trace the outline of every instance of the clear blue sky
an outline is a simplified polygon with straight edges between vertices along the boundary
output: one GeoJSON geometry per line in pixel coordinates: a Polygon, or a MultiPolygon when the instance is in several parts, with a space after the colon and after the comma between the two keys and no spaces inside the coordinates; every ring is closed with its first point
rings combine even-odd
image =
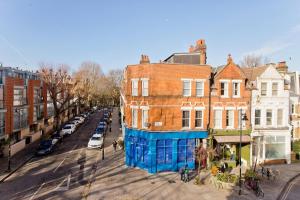
{"type": "Polygon", "coordinates": [[[269,0],[244,1],[236,0],[219,1],[215,0],[207,1],[157,0],[141,1],[109,0],[105,1],[96,0],[0,0],[0,61],[6,66],[22,66],[26,69],[37,69],[38,63],[42,61],[56,63],[66,63],[76,70],[82,61],[90,60],[101,64],[104,72],[114,68],[122,69],[128,64],[138,63],[141,54],[147,54],[152,62],[157,62],[167,57],[174,52],[183,52],[198,39],[202,38],[206,40],[208,51],[208,63],[214,66],[224,64],[229,52],[238,64],[244,54],[253,53],[262,54],[268,57],[270,61],[275,62],[287,60],[290,68],[300,70],[300,1],[296,0],[279,1],[269,0]]]}

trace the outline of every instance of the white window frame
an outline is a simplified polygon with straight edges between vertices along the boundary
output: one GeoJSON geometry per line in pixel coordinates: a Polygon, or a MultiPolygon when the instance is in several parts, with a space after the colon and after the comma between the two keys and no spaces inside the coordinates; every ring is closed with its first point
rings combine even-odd
{"type": "Polygon", "coordinates": [[[226,109],[226,128],[229,129],[233,129],[234,127],[234,114],[235,114],[233,109],[226,109]],[[227,125],[227,116],[228,118],[229,125],[227,125]],[[228,112],[228,117],[227,115],[228,112]],[[230,115],[231,113],[231,117],[230,115]]]}
{"type": "Polygon", "coordinates": [[[196,88],[196,96],[199,97],[203,97],[204,95],[204,89],[205,87],[204,83],[205,85],[204,80],[196,80],[196,86],[195,84],[196,88]],[[199,82],[201,86],[202,84],[202,88],[198,88],[197,85],[199,82]],[[198,94],[198,90],[202,91],[200,92],[202,93],[198,94]]]}
{"type": "Polygon", "coordinates": [[[141,78],[142,84],[142,96],[148,96],[149,94],[149,79],[147,78],[141,78]],[[145,87],[146,86],[148,87],[145,87]]]}
{"type": "Polygon", "coordinates": [[[132,110],[131,120],[132,124],[131,122],[132,128],[137,128],[138,126],[138,109],[133,107],[132,110]]]}
{"type": "Polygon", "coordinates": [[[132,96],[138,96],[138,83],[139,79],[131,79],[132,87],[132,96]]]}
{"type": "Polygon", "coordinates": [[[227,80],[220,80],[220,94],[221,98],[228,98],[229,96],[229,82],[231,81],[227,80]],[[224,85],[224,95],[222,95],[222,82],[224,85]]]}
{"type": "Polygon", "coordinates": [[[222,129],[222,119],[223,121],[222,116],[223,114],[222,109],[215,109],[214,112],[214,128],[217,129],[222,129]],[[219,115],[220,113],[220,117],[219,118],[221,119],[218,119],[220,122],[219,126],[217,126],[216,121],[216,115],[217,117],[216,113],[219,112],[220,112],[219,115]]]}
{"type": "Polygon", "coordinates": [[[265,112],[265,118],[266,126],[272,126],[273,124],[273,109],[267,108],[265,112]],[[268,124],[268,111],[271,111],[271,124],[268,124]]]}
{"type": "Polygon", "coordinates": [[[268,96],[268,82],[261,82],[260,93],[261,96],[268,96]],[[262,90],[262,85],[265,84],[266,84],[266,89],[264,90],[262,90]],[[263,95],[262,91],[265,91],[265,94],[263,95]]]}
{"type": "Polygon", "coordinates": [[[242,80],[232,80],[232,94],[233,98],[239,98],[240,96],[241,86],[242,80]],[[237,84],[237,95],[235,95],[235,91],[236,87],[235,89],[235,84],[237,84]]]}
{"type": "Polygon", "coordinates": [[[148,123],[149,119],[149,109],[147,108],[142,108],[142,128],[144,129],[148,129],[147,125],[146,127],[145,124],[146,123],[148,123]],[[143,114],[147,113],[146,118],[145,120],[145,115],[143,114]]]}
{"type": "Polygon", "coordinates": [[[189,126],[187,127],[183,127],[182,125],[182,129],[190,129],[191,125],[191,109],[181,109],[181,119],[183,122],[183,112],[185,111],[189,112],[189,126]]]}
{"type": "Polygon", "coordinates": [[[261,126],[262,114],[262,110],[260,109],[255,109],[254,112],[254,125],[257,126],[261,126]],[[260,115],[259,117],[256,117],[255,113],[256,115],[256,111],[259,111],[260,115]],[[259,124],[256,124],[256,118],[259,118],[259,124]]]}
{"type": "Polygon", "coordinates": [[[192,86],[192,79],[181,79],[182,81],[182,94],[184,97],[188,97],[191,96],[192,86]],[[188,89],[185,89],[184,86],[186,84],[183,84],[188,82],[189,84],[189,90],[189,94],[184,94],[184,91],[187,90],[188,90],[188,89]]]}
{"type": "Polygon", "coordinates": [[[284,122],[283,124],[284,109],[282,108],[278,108],[277,111],[277,126],[279,127],[283,126],[284,122]],[[278,114],[279,112],[280,110],[282,113],[281,112],[282,116],[281,114],[281,119],[280,119],[278,114]],[[280,125],[279,123],[279,118],[281,121],[280,125]]]}
{"type": "Polygon", "coordinates": [[[195,128],[202,129],[203,127],[204,122],[203,124],[204,117],[204,110],[199,109],[195,109],[195,128]],[[196,126],[196,120],[198,119],[199,120],[200,119],[201,121],[201,126],[196,126]],[[196,118],[197,114],[196,116],[196,112],[201,112],[201,118],[200,118],[196,118]]]}
{"type": "Polygon", "coordinates": [[[272,82],[272,96],[276,96],[274,97],[278,96],[278,92],[279,84],[278,82],[272,82]],[[276,84],[277,85],[277,89],[275,90],[273,90],[273,85],[276,84]],[[276,91],[276,95],[274,95],[274,91],[276,91]]]}

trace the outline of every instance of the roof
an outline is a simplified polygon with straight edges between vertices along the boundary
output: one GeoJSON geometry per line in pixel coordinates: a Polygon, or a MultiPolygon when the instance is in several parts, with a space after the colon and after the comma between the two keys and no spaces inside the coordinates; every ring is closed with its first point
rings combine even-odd
{"type": "Polygon", "coordinates": [[[252,81],[256,80],[256,78],[262,74],[269,66],[267,65],[263,65],[265,66],[255,67],[245,67],[241,68],[244,73],[248,79],[248,80],[252,81]]]}
{"type": "Polygon", "coordinates": [[[170,56],[163,61],[169,63],[187,64],[200,64],[200,57],[201,53],[199,52],[193,52],[191,53],[175,53],[170,56]]]}
{"type": "MultiPolygon", "coordinates": [[[[239,135],[235,135],[233,136],[230,135],[226,136],[214,136],[214,139],[219,143],[239,143],[240,141],[240,137],[239,135]]],[[[252,140],[251,139],[249,135],[242,135],[242,143],[248,143],[252,140]]]]}

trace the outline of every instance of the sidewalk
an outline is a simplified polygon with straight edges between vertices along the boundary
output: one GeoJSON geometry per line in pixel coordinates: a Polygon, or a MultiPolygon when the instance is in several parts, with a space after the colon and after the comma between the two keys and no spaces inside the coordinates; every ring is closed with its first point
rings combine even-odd
{"type": "Polygon", "coordinates": [[[6,157],[0,158],[0,183],[1,183],[3,179],[19,167],[29,160],[34,156],[35,151],[37,148],[39,144],[39,140],[36,141],[28,145],[22,150],[11,157],[11,172],[7,172],[8,164],[8,158],[6,157]]]}
{"type": "MultiPolygon", "coordinates": [[[[264,200],[274,200],[278,198],[285,186],[289,181],[291,179],[297,175],[300,174],[300,163],[295,163],[293,164],[288,164],[290,165],[285,164],[281,165],[273,165],[267,166],[268,168],[275,169],[280,171],[280,175],[274,180],[270,179],[269,181],[265,176],[261,182],[261,186],[264,193],[264,200]]],[[[234,191],[233,196],[232,194],[233,199],[241,199],[245,200],[256,199],[256,196],[255,196],[253,191],[245,190],[244,188],[244,193],[245,194],[240,197],[238,194],[238,190],[234,191]]]]}

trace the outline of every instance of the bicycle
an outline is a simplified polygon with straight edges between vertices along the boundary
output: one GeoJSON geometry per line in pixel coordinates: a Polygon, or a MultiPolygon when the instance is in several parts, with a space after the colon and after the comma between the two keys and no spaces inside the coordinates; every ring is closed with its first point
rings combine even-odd
{"type": "Polygon", "coordinates": [[[249,180],[245,180],[245,184],[246,188],[250,190],[250,189],[254,191],[256,196],[259,197],[263,198],[264,197],[264,193],[261,187],[260,188],[259,180],[257,179],[247,179],[249,180]]]}

